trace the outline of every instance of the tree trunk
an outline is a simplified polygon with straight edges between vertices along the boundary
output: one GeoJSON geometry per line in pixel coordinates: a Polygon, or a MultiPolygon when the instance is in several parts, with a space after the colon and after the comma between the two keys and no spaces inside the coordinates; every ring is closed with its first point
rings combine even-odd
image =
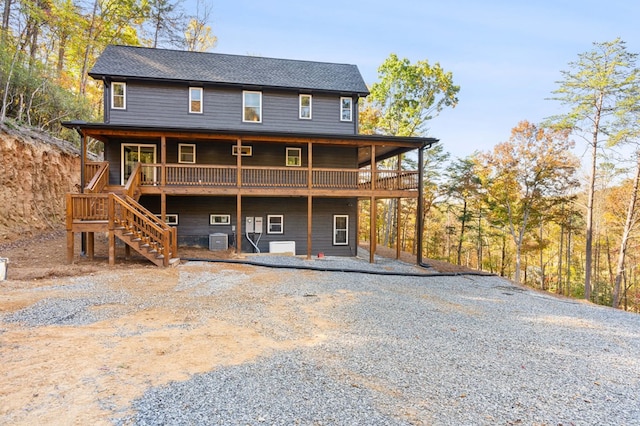
{"type": "Polygon", "coordinates": [[[587,207],[586,228],[585,263],[585,300],[591,300],[591,280],[593,255],[592,251],[593,237],[593,217],[595,190],[595,186],[597,162],[597,154],[599,130],[599,125],[604,96],[604,94],[600,92],[596,105],[596,113],[594,120],[592,136],[591,171],[589,182],[587,207]]]}
{"type": "Polygon", "coordinates": [[[622,235],[618,257],[615,276],[612,300],[612,305],[614,308],[618,308],[620,304],[621,294],[621,285],[624,272],[625,260],[629,237],[633,223],[638,190],[640,185],[640,152],[636,152],[637,161],[635,178],[633,183],[633,187],[628,206],[626,219],[622,235]]]}
{"type": "Polygon", "coordinates": [[[461,265],[461,254],[466,223],[467,213],[467,202],[465,198],[463,201],[463,208],[461,225],[461,229],[458,243],[457,252],[457,265],[461,265]]]}

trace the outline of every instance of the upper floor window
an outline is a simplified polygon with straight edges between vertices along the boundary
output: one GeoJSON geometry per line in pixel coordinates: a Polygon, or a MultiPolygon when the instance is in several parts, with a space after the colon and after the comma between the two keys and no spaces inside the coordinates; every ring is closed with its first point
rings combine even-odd
{"type": "Polygon", "coordinates": [[[183,163],[196,164],[196,148],[195,144],[178,144],[178,162],[183,163]]]}
{"type": "Polygon", "coordinates": [[[122,82],[111,82],[111,105],[112,109],[126,109],[126,83],[122,82]]]}
{"type": "Polygon", "coordinates": [[[203,113],[203,88],[189,87],[189,113],[203,113]]]}
{"type": "Polygon", "coordinates": [[[343,121],[352,121],[352,102],[353,102],[352,98],[346,97],[341,97],[340,100],[340,120],[343,121]]]}
{"type": "Polygon", "coordinates": [[[262,110],[262,93],[253,91],[243,91],[243,122],[254,122],[261,123],[262,121],[261,108],[262,110]]]}
{"type": "Polygon", "coordinates": [[[286,166],[301,166],[301,148],[291,148],[287,147],[286,150],[286,166]]]}
{"type": "Polygon", "coordinates": [[[312,119],[312,95],[306,94],[299,94],[299,119],[312,119]]]}

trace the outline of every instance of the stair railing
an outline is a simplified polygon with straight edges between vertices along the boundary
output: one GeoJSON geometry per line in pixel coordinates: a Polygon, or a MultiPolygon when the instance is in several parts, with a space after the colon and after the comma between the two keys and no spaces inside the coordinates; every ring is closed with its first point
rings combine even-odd
{"type": "Polygon", "coordinates": [[[87,167],[86,170],[94,171],[94,175],[89,182],[85,187],[85,192],[92,193],[98,193],[102,192],[104,188],[108,185],[109,179],[109,162],[100,162],[98,163],[92,163],[91,167],[87,167]]]}
{"type": "Polygon", "coordinates": [[[177,245],[175,240],[176,232],[167,225],[159,221],[156,216],[151,213],[130,197],[122,198],[115,194],[109,193],[109,227],[110,231],[116,230],[116,225],[123,227],[137,236],[145,244],[156,250],[163,255],[163,265],[168,267],[171,256],[177,252],[177,245]]]}

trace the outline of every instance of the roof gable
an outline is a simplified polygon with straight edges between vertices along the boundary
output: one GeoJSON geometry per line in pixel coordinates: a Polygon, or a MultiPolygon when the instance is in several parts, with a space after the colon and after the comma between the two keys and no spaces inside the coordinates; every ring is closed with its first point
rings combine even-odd
{"type": "Polygon", "coordinates": [[[126,46],[109,45],[104,51],[89,74],[94,78],[130,78],[172,81],[184,81],[192,83],[251,86],[333,92],[366,96],[369,92],[357,67],[353,65],[247,56],[183,51],[126,46]]]}

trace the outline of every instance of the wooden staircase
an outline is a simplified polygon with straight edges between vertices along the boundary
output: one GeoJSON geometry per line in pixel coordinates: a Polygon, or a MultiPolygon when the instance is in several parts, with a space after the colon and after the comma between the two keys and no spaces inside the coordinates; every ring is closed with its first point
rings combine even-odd
{"type": "MultiPolygon", "coordinates": [[[[126,185],[116,189],[108,186],[108,163],[104,163],[91,163],[87,168],[87,173],[94,173],[83,194],[67,194],[67,259],[70,264],[73,259],[73,234],[77,232],[90,232],[91,245],[93,242],[93,232],[107,231],[109,240],[109,264],[115,264],[115,237],[157,266],[176,266],[180,260],[177,256],[177,233],[175,228],[169,226],[137,201],[139,197],[140,163],[135,167],[126,185]]],[[[93,247],[89,247],[91,258],[93,253],[93,247]]]]}

